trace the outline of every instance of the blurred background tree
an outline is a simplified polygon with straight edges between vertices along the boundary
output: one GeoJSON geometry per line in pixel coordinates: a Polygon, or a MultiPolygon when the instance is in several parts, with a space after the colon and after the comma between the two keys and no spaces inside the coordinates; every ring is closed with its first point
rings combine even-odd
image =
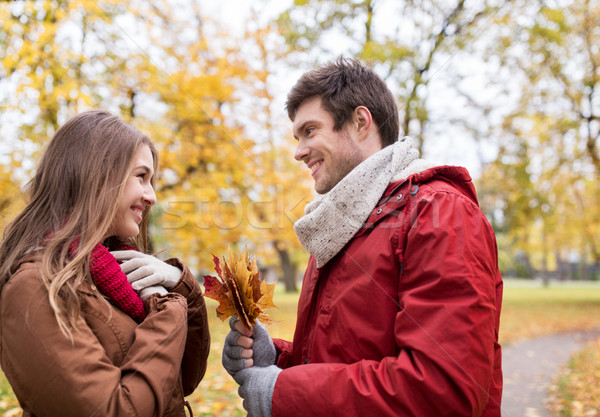
{"type": "Polygon", "coordinates": [[[550,269],[559,277],[598,279],[600,232],[600,186],[598,182],[600,151],[598,141],[600,130],[600,95],[598,90],[600,77],[600,5],[596,1],[580,0],[573,2],[528,1],[514,2],[498,22],[487,59],[497,61],[502,70],[491,83],[505,84],[507,93],[515,96],[515,105],[495,129],[498,151],[497,159],[488,163],[480,182],[486,189],[486,210],[496,219],[495,223],[508,237],[506,250],[517,247],[537,266],[546,283],[550,269]]]}
{"type": "Polygon", "coordinates": [[[291,125],[283,108],[286,93],[302,72],[340,55],[355,56],[370,62],[387,82],[399,101],[402,134],[413,136],[424,157],[438,163],[466,165],[474,176],[482,205],[498,236],[502,272],[509,275],[573,278],[597,278],[600,261],[599,108],[598,100],[600,7],[596,1],[466,1],[300,0],[275,3],[264,0],[251,3],[223,1],[227,18],[219,18],[204,1],[37,0],[0,3],[0,214],[2,227],[21,203],[17,193],[31,174],[41,147],[65,120],[84,109],[105,106],[149,135],[160,150],[162,168],[157,191],[159,202],[152,219],[152,237],[156,250],[166,248],[170,255],[183,257],[197,271],[213,270],[211,255],[245,245],[293,291],[307,256],[293,233],[292,223],[302,215],[304,205],[313,198],[310,175],[294,158],[291,125]],[[237,6],[246,10],[245,18],[233,20],[237,6]]]}
{"type": "Polygon", "coordinates": [[[507,2],[499,1],[484,1],[468,3],[462,0],[449,2],[429,1],[401,1],[363,0],[350,2],[335,0],[296,0],[277,20],[289,49],[290,63],[305,66],[307,61],[317,63],[341,54],[359,57],[374,65],[379,73],[396,93],[400,110],[401,135],[409,135],[414,138],[419,149],[422,153],[438,146],[436,130],[443,124],[458,117],[451,111],[456,108],[456,102],[448,102],[441,106],[432,103],[441,99],[437,96],[438,80],[445,84],[444,89],[455,88],[454,97],[462,86],[439,78],[455,78],[461,76],[457,55],[469,50],[471,40],[477,36],[482,36],[489,26],[492,18],[507,2]],[[431,141],[431,148],[425,147],[431,141]]]}
{"type": "Polygon", "coordinates": [[[61,120],[84,109],[123,99],[123,92],[116,83],[114,74],[118,74],[124,63],[123,58],[114,54],[120,37],[110,23],[120,11],[116,6],[119,2],[106,2],[108,6],[115,7],[115,12],[107,12],[97,6],[95,1],[38,1],[34,2],[3,2],[0,6],[0,105],[2,120],[0,127],[4,128],[8,121],[14,126],[14,137],[2,136],[0,147],[2,154],[0,158],[2,191],[0,210],[1,219],[0,225],[4,225],[22,203],[17,190],[31,173],[33,161],[48,138],[52,136],[61,120]]]}
{"type": "Polygon", "coordinates": [[[249,28],[238,42],[229,35],[225,26],[204,13],[199,3],[186,1],[120,2],[64,1],[1,3],[2,46],[0,82],[7,93],[0,100],[3,117],[20,120],[16,129],[17,142],[3,139],[2,148],[8,151],[0,161],[3,197],[0,206],[3,224],[14,214],[19,189],[31,174],[40,149],[66,119],[87,108],[106,107],[148,134],[159,148],[162,168],[157,189],[159,203],[152,219],[152,239],[156,248],[166,248],[171,255],[184,257],[193,269],[212,270],[212,253],[220,255],[229,247],[248,246],[257,255],[262,266],[275,268],[284,279],[288,291],[295,291],[298,262],[306,259],[293,232],[293,221],[301,216],[304,205],[312,199],[307,173],[291,160],[293,152],[287,123],[282,110],[272,115],[272,86],[268,83],[269,70],[282,55],[275,55],[267,40],[276,33],[270,26],[249,28]]]}

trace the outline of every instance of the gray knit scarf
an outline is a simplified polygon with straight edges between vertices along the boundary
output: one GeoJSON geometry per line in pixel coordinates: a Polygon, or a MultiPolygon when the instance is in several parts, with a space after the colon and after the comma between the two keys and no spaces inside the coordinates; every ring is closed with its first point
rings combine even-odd
{"type": "Polygon", "coordinates": [[[357,166],[327,193],[317,195],[314,201],[306,205],[304,216],[294,223],[294,229],[303,247],[316,258],[317,268],[321,268],[341,250],[352,238],[361,227],[377,204],[389,183],[398,181],[416,173],[421,172],[430,167],[424,160],[418,158],[418,151],[412,147],[412,138],[404,137],[393,145],[388,146],[372,155],[357,166]]]}

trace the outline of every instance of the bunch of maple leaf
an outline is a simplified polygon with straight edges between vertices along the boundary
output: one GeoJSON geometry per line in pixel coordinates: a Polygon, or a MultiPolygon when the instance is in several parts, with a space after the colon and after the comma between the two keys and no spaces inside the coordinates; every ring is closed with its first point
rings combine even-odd
{"type": "Polygon", "coordinates": [[[256,323],[257,318],[262,324],[272,324],[272,319],[264,310],[275,306],[272,301],[275,283],[271,284],[260,280],[259,272],[255,258],[249,258],[246,247],[238,256],[234,254],[228,248],[228,256],[220,259],[213,254],[213,259],[218,277],[204,275],[205,296],[220,302],[217,308],[217,316],[223,321],[232,316],[237,314],[240,320],[246,328],[251,329],[256,323]]]}

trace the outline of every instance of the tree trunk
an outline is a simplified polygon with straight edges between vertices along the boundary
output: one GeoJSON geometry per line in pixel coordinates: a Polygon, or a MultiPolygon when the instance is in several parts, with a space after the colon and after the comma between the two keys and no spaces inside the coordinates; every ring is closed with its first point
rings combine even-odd
{"type": "Polygon", "coordinates": [[[544,226],[543,233],[543,248],[542,269],[541,273],[542,279],[542,283],[543,287],[548,287],[549,285],[548,261],[548,256],[547,237],[546,230],[544,226]]]}
{"type": "Polygon", "coordinates": [[[585,253],[586,252],[582,252],[580,256],[580,257],[577,268],[578,268],[578,274],[577,274],[579,279],[584,281],[590,279],[589,272],[588,264],[586,259],[587,257],[585,253]]]}
{"type": "Polygon", "coordinates": [[[556,256],[557,272],[558,280],[560,281],[564,281],[570,279],[570,271],[568,263],[563,260],[559,251],[557,251],[555,255],[556,256]]]}
{"type": "Polygon", "coordinates": [[[297,268],[296,264],[292,263],[288,250],[282,244],[281,246],[277,240],[273,244],[278,254],[280,259],[280,263],[282,271],[286,294],[287,293],[297,292],[298,290],[296,283],[296,272],[297,268]]]}

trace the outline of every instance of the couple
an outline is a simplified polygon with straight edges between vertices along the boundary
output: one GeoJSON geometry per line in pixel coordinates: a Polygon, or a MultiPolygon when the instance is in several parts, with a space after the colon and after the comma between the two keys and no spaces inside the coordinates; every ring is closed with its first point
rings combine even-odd
{"type": "MultiPolygon", "coordinates": [[[[499,416],[502,382],[498,330],[502,291],[494,234],[479,207],[468,172],[458,167],[431,167],[418,158],[409,138],[399,139],[398,111],[392,93],[372,69],[357,60],[340,58],[303,75],[288,95],[287,109],[298,145],[294,156],[311,170],[318,197],[306,207],[306,215],[294,224],[298,238],[311,255],[303,282],[293,343],[272,338],[260,323],[250,333],[234,318],[224,344],[222,363],[240,385],[238,391],[250,416],[499,416]]],[[[0,299],[1,365],[26,415],[185,416],[186,397],[196,388],[205,373],[209,344],[206,310],[200,286],[183,263],[176,259],[162,261],[147,254],[146,227],[149,208],[155,203],[156,151],[149,139],[107,112],[92,110],[70,119],[53,137],[30,184],[29,204],[6,229],[0,249],[0,299]]]]}

